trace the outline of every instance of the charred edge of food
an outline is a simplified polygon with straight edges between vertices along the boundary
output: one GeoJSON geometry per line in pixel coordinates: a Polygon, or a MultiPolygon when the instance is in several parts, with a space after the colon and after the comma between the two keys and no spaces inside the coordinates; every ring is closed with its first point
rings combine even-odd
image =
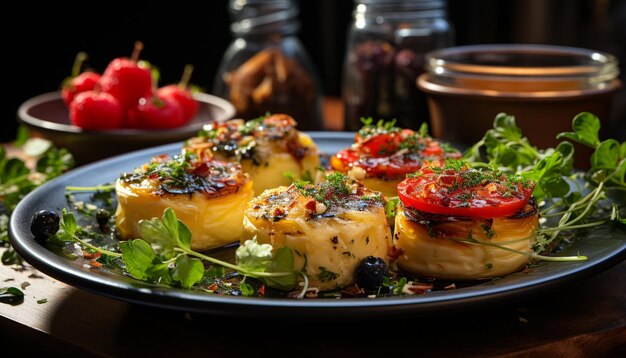
{"type": "MultiPolygon", "coordinates": [[[[426,225],[430,227],[445,223],[463,221],[468,222],[478,220],[475,217],[455,216],[436,214],[421,211],[405,206],[401,201],[400,204],[405,211],[405,215],[409,220],[422,225],[426,225]]],[[[504,219],[524,219],[538,214],[538,207],[534,197],[531,197],[528,203],[516,213],[504,219]]],[[[477,218],[481,220],[492,220],[492,218],[477,218]]]]}
{"type": "Polygon", "coordinates": [[[293,158],[299,161],[303,159],[310,149],[302,145],[299,140],[298,132],[296,128],[297,123],[291,116],[283,114],[274,114],[251,120],[247,122],[241,119],[237,119],[219,123],[213,123],[206,126],[197,137],[188,141],[187,145],[193,147],[208,143],[211,151],[222,154],[228,158],[249,159],[256,165],[260,165],[262,161],[257,150],[258,143],[264,141],[282,145],[285,151],[291,154],[293,158]]]}
{"type": "Polygon", "coordinates": [[[200,193],[209,198],[216,198],[237,192],[248,180],[242,172],[239,164],[216,161],[200,161],[192,154],[187,153],[187,155],[170,157],[166,155],[154,157],[151,162],[131,173],[124,174],[119,178],[123,183],[131,185],[140,185],[146,180],[154,187],[153,194],[158,195],[174,194],[173,195],[200,193]]]}

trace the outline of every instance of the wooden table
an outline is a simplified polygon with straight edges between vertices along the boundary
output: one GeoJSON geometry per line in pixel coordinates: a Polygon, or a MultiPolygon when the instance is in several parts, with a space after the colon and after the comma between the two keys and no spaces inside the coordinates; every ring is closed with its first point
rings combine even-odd
{"type": "MultiPolygon", "coordinates": [[[[553,292],[491,307],[426,317],[389,320],[312,321],[272,322],[241,318],[231,319],[159,309],[132,304],[96,295],[74,288],[40,273],[31,268],[20,272],[17,267],[0,265],[0,286],[20,286],[26,282],[24,303],[14,306],[0,303],[0,354],[4,357],[9,353],[57,355],[69,353],[75,356],[175,356],[235,356],[267,354],[302,356],[522,356],[600,357],[605,356],[626,356],[626,262],[622,262],[611,269],[553,292]],[[37,304],[37,300],[46,298],[48,303],[37,304]]],[[[335,100],[332,115],[339,118],[341,108],[335,100]]],[[[329,128],[338,129],[341,122],[331,121],[329,128]]]]}

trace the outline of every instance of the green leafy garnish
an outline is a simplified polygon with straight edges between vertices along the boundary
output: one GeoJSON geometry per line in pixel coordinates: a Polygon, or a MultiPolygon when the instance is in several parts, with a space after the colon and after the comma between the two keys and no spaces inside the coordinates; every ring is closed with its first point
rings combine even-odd
{"type": "Polygon", "coordinates": [[[0,287],[0,302],[9,304],[14,305],[21,304],[24,299],[24,293],[19,289],[15,287],[0,287]]]}
{"type": "MultiPolygon", "coordinates": [[[[621,143],[613,139],[603,141],[599,140],[600,121],[595,115],[585,112],[576,116],[572,122],[573,131],[558,134],[556,138],[566,138],[595,149],[590,160],[591,168],[587,173],[575,172],[573,168],[574,145],[564,140],[555,148],[540,150],[530,144],[516,125],[514,117],[501,113],[496,116],[493,126],[480,141],[466,151],[464,156],[475,168],[496,170],[520,176],[536,183],[533,195],[541,205],[541,217],[551,220],[537,231],[537,242],[534,247],[534,253],[529,255],[535,259],[555,261],[564,259],[573,260],[587,259],[582,255],[566,258],[555,258],[540,254],[551,247],[562,238],[561,233],[568,230],[594,227],[605,224],[611,220],[618,222],[619,213],[615,208],[610,215],[609,210],[600,208],[600,203],[607,199],[606,188],[610,186],[626,189],[624,177],[626,173],[626,143],[621,143]],[[576,185],[583,175],[586,180],[583,188],[572,189],[572,185],[576,185]]],[[[473,243],[482,245],[497,246],[492,243],[473,243]]]]}

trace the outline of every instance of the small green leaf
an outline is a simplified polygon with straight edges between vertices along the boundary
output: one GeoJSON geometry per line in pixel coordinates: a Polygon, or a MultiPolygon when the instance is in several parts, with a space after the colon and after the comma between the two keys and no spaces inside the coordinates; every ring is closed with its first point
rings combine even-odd
{"type": "Polygon", "coordinates": [[[514,141],[518,140],[522,138],[522,133],[520,128],[516,126],[515,117],[504,113],[498,113],[495,118],[493,125],[494,129],[503,137],[510,140],[514,141]]]}
{"type": "Polygon", "coordinates": [[[419,130],[418,131],[420,137],[424,138],[428,138],[429,136],[429,128],[427,123],[425,122],[423,122],[420,126],[419,130]]]}
{"type": "Polygon", "coordinates": [[[556,148],[556,151],[561,153],[562,157],[562,168],[561,172],[564,174],[571,173],[573,169],[574,155],[574,146],[570,142],[564,141],[565,142],[560,142],[556,148]]]}
{"type": "Polygon", "coordinates": [[[190,258],[186,255],[180,255],[176,260],[174,268],[172,272],[172,278],[180,283],[182,287],[188,289],[201,280],[204,274],[204,267],[201,260],[194,258],[190,258]]]}
{"type": "Polygon", "coordinates": [[[191,240],[191,233],[185,224],[178,220],[174,211],[174,210],[168,207],[164,210],[162,218],[163,225],[165,226],[168,231],[170,235],[175,241],[178,246],[186,250],[190,250],[191,240]]]}
{"type": "Polygon", "coordinates": [[[171,236],[169,232],[160,219],[156,218],[153,218],[149,220],[141,220],[139,223],[139,231],[140,237],[148,242],[158,245],[164,253],[169,253],[173,251],[174,245],[175,243],[171,236]]]}
{"type": "Polygon", "coordinates": [[[609,139],[604,141],[599,144],[594,152],[591,157],[591,163],[592,169],[610,169],[616,169],[620,156],[620,143],[613,139],[609,139]]]}
{"type": "Polygon", "coordinates": [[[237,265],[245,270],[250,271],[265,272],[273,258],[272,253],[272,246],[268,244],[258,244],[255,238],[245,241],[236,251],[236,255],[237,265]]]}
{"type": "Polygon", "coordinates": [[[572,124],[573,132],[558,133],[557,138],[568,138],[590,147],[595,148],[599,144],[599,140],[600,120],[594,115],[587,112],[583,112],[574,117],[572,124]]]}
{"type": "Polygon", "coordinates": [[[67,235],[71,236],[75,235],[77,227],[76,220],[73,212],[72,212],[65,208],[63,208],[62,213],[62,217],[60,223],[60,229],[67,235]]]}
{"type": "Polygon", "coordinates": [[[253,287],[250,285],[244,282],[241,282],[239,287],[241,291],[244,296],[253,296],[255,292],[253,287]]]}
{"type": "Polygon", "coordinates": [[[542,178],[539,183],[545,193],[548,193],[550,197],[562,197],[567,194],[570,190],[570,185],[560,176],[549,176],[551,177],[542,178]]]}
{"type": "Polygon", "coordinates": [[[30,137],[30,132],[27,126],[23,124],[21,124],[18,128],[16,138],[14,142],[13,143],[14,146],[19,148],[19,147],[23,146],[30,137]]]}
{"type": "Polygon", "coordinates": [[[187,250],[191,250],[192,233],[189,229],[182,221],[178,220],[177,219],[178,224],[179,242],[179,246],[187,250]]]}
{"type": "Polygon", "coordinates": [[[38,304],[44,304],[48,302],[48,299],[46,298],[42,298],[44,299],[40,299],[35,302],[38,304]]]}
{"type": "Polygon", "coordinates": [[[9,304],[14,305],[21,304],[24,299],[24,293],[19,289],[15,287],[0,287],[0,302],[9,304]]]}
{"type": "Polygon", "coordinates": [[[268,267],[267,272],[280,273],[290,273],[286,275],[271,277],[263,277],[259,279],[268,286],[283,290],[290,290],[296,287],[297,283],[298,273],[294,269],[294,258],[292,249],[287,247],[281,247],[276,252],[273,260],[268,267]]]}
{"type": "Polygon", "coordinates": [[[591,113],[587,112],[582,112],[573,118],[572,126],[574,130],[580,139],[583,144],[587,144],[593,147],[597,146],[599,142],[599,138],[598,134],[600,129],[600,122],[597,116],[591,113]]]}
{"type": "Polygon", "coordinates": [[[393,198],[389,198],[385,206],[385,213],[387,217],[391,219],[395,218],[397,212],[396,208],[400,201],[398,197],[391,197],[393,198]]]}
{"type": "Polygon", "coordinates": [[[151,282],[171,285],[175,283],[174,279],[172,277],[169,266],[169,262],[163,262],[158,256],[152,261],[152,265],[147,268],[146,272],[147,280],[151,282]]]}
{"type": "Polygon", "coordinates": [[[38,157],[42,155],[50,149],[53,145],[51,141],[41,138],[29,138],[23,146],[23,150],[26,155],[30,157],[38,157]]]}
{"type": "Polygon", "coordinates": [[[149,243],[140,239],[123,242],[119,245],[122,251],[122,260],[126,266],[126,269],[132,277],[142,280],[145,280],[149,278],[147,271],[153,265],[153,261],[156,257],[156,254],[149,243]]]}

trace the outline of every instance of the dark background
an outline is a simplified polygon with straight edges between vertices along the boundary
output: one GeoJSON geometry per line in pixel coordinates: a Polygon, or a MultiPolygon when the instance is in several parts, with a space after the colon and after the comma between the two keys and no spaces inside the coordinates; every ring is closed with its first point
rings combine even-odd
{"type": "MultiPolygon", "coordinates": [[[[177,82],[186,63],[196,66],[192,82],[210,91],[214,76],[223,53],[231,40],[226,0],[201,2],[167,2],[166,7],[147,2],[135,3],[109,1],[61,5],[57,2],[40,5],[25,1],[0,5],[0,22],[2,37],[3,74],[5,87],[0,114],[1,125],[0,140],[7,141],[15,136],[17,107],[25,100],[35,95],[58,89],[60,82],[69,75],[76,52],[85,51],[90,55],[89,66],[101,72],[114,57],[130,56],[135,40],[143,40],[145,47],[142,57],[161,68],[161,84],[177,82]]],[[[624,81],[626,57],[626,0],[450,0],[448,5],[450,22],[456,27],[456,45],[487,43],[535,43],[582,47],[614,53],[620,59],[624,81]]],[[[299,35],[320,73],[326,95],[339,96],[341,73],[347,30],[350,23],[353,6],[352,0],[300,0],[302,26],[299,35]]],[[[626,138],[626,131],[622,123],[626,122],[626,90],[622,89],[615,102],[613,113],[614,133],[619,138],[626,138]]]]}

